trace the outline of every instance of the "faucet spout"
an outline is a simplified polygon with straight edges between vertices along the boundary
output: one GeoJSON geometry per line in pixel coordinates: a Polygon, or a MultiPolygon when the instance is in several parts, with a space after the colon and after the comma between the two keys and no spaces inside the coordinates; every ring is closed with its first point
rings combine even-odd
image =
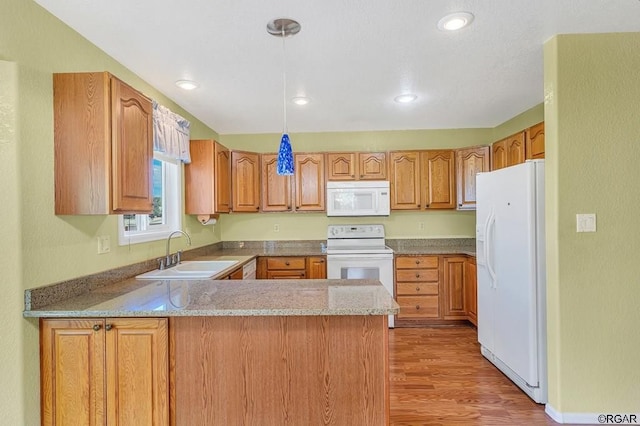
{"type": "Polygon", "coordinates": [[[187,240],[187,246],[191,246],[191,239],[188,233],[181,230],[177,230],[168,235],[166,249],[166,254],[164,262],[164,266],[161,261],[161,270],[163,265],[164,267],[168,268],[177,264],[180,263],[180,256],[181,252],[179,251],[175,256],[171,256],[170,249],[170,243],[173,236],[177,234],[181,234],[185,236],[187,240]]]}

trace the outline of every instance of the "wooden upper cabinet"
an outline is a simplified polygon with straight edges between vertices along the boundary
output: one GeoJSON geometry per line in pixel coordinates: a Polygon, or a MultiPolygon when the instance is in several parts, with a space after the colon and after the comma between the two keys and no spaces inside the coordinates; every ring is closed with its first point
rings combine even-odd
{"type": "Polygon", "coordinates": [[[353,152],[351,153],[327,153],[327,180],[332,181],[363,180],[387,180],[387,170],[386,153],[382,152],[353,152]]]}
{"type": "Polygon", "coordinates": [[[232,151],[231,155],[232,181],[232,211],[237,212],[258,212],[260,209],[260,163],[259,154],[250,152],[236,151],[232,151]]]}
{"type": "Polygon", "coordinates": [[[325,174],[324,153],[297,153],[295,156],[295,209],[298,211],[325,211],[325,174]]]}
{"type": "Polygon", "coordinates": [[[545,142],[544,121],[533,126],[526,130],[526,159],[541,159],[545,158],[545,142]]]}
{"type": "Polygon", "coordinates": [[[150,99],[108,73],[104,72],[76,73],[53,74],[54,110],[55,213],[59,215],[88,214],[117,214],[150,213],[153,207],[152,188],[153,135],[152,124],[152,103],[150,99]]]}
{"type": "Polygon", "coordinates": [[[503,168],[507,166],[507,153],[506,144],[507,140],[505,139],[493,143],[491,147],[491,170],[497,170],[503,168]]]}
{"type": "Polygon", "coordinates": [[[522,163],[525,161],[525,131],[513,135],[506,139],[507,166],[510,166],[522,163]]]}
{"type": "Polygon", "coordinates": [[[230,153],[228,149],[214,140],[191,140],[190,145],[191,163],[185,166],[185,214],[209,214],[229,212],[230,204],[230,153]]]}
{"type": "Polygon", "coordinates": [[[476,207],[476,174],[482,172],[488,172],[490,169],[490,146],[482,146],[472,148],[460,149],[456,151],[456,173],[457,195],[457,210],[474,210],[476,207]]]}
{"type": "Polygon", "coordinates": [[[422,184],[422,200],[423,208],[428,209],[450,209],[455,208],[456,201],[455,196],[455,151],[451,150],[431,150],[421,152],[421,158],[422,168],[421,172],[422,184]]]}
{"type": "Polygon", "coordinates": [[[277,174],[277,162],[278,154],[261,154],[261,180],[262,184],[261,203],[261,210],[266,212],[285,211],[291,211],[292,207],[292,195],[291,176],[283,176],[277,174]]]}
{"type": "Polygon", "coordinates": [[[416,151],[394,151],[389,153],[389,174],[390,182],[391,210],[415,210],[420,209],[420,154],[416,151]]]}
{"type": "Polygon", "coordinates": [[[356,180],[358,171],[357,168],[358,164],[356,159],[357,155],[356,153],[326,153],[327,169],[327,180],[332,181],[341,181],[356,180]]]}
{"type": "Polygon", "coordinates": [[[358,155],[358,175],[360,180],[387,180],[387,166],[386,153],[382,152],[373,152],[369,153],[365,152],[360,152],[358,155]]]}

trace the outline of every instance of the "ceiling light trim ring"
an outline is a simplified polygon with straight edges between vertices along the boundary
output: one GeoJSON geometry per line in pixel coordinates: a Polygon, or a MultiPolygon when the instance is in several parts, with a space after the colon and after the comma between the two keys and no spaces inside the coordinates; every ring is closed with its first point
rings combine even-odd
{"type": "Polygon", "coordinates": [[[474,19],[474,15],[469,12],[457,12],[448,14],[439,20],[437,26],[439,30],[444,31],[456,31],[468,26],[472,23],[474,19]]]}

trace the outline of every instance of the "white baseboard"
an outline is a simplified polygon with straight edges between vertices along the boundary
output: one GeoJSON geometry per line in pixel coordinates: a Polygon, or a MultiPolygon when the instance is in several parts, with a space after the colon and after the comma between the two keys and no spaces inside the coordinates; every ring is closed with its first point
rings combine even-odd
{"type": "Polygon", "coordinates": [[[555,421],[558,423],[564,424],[568,423],[571,424],[640,424],[640,413],[563,413],[556,410],[548,403],[545,406],[545,413],[555,421]],[[601,418],[602,415],[619,416],[612,418],[601,418]],[[631,421],[623,421],[628,418],[631,421]]]}

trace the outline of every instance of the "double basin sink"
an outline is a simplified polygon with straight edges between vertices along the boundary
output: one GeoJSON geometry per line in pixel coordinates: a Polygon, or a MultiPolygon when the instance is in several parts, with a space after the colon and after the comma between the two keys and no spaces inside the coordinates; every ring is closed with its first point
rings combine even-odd
{"type": "Polygon", "coordinates": [[[196,279],[207,279],[215,276],[227,269],[240,262],[236,260],[205,260],[201,261],[184,261],[173,267],[160,270],[160,269],[153,270],[137,276],[138,279],[196,279]]]}

